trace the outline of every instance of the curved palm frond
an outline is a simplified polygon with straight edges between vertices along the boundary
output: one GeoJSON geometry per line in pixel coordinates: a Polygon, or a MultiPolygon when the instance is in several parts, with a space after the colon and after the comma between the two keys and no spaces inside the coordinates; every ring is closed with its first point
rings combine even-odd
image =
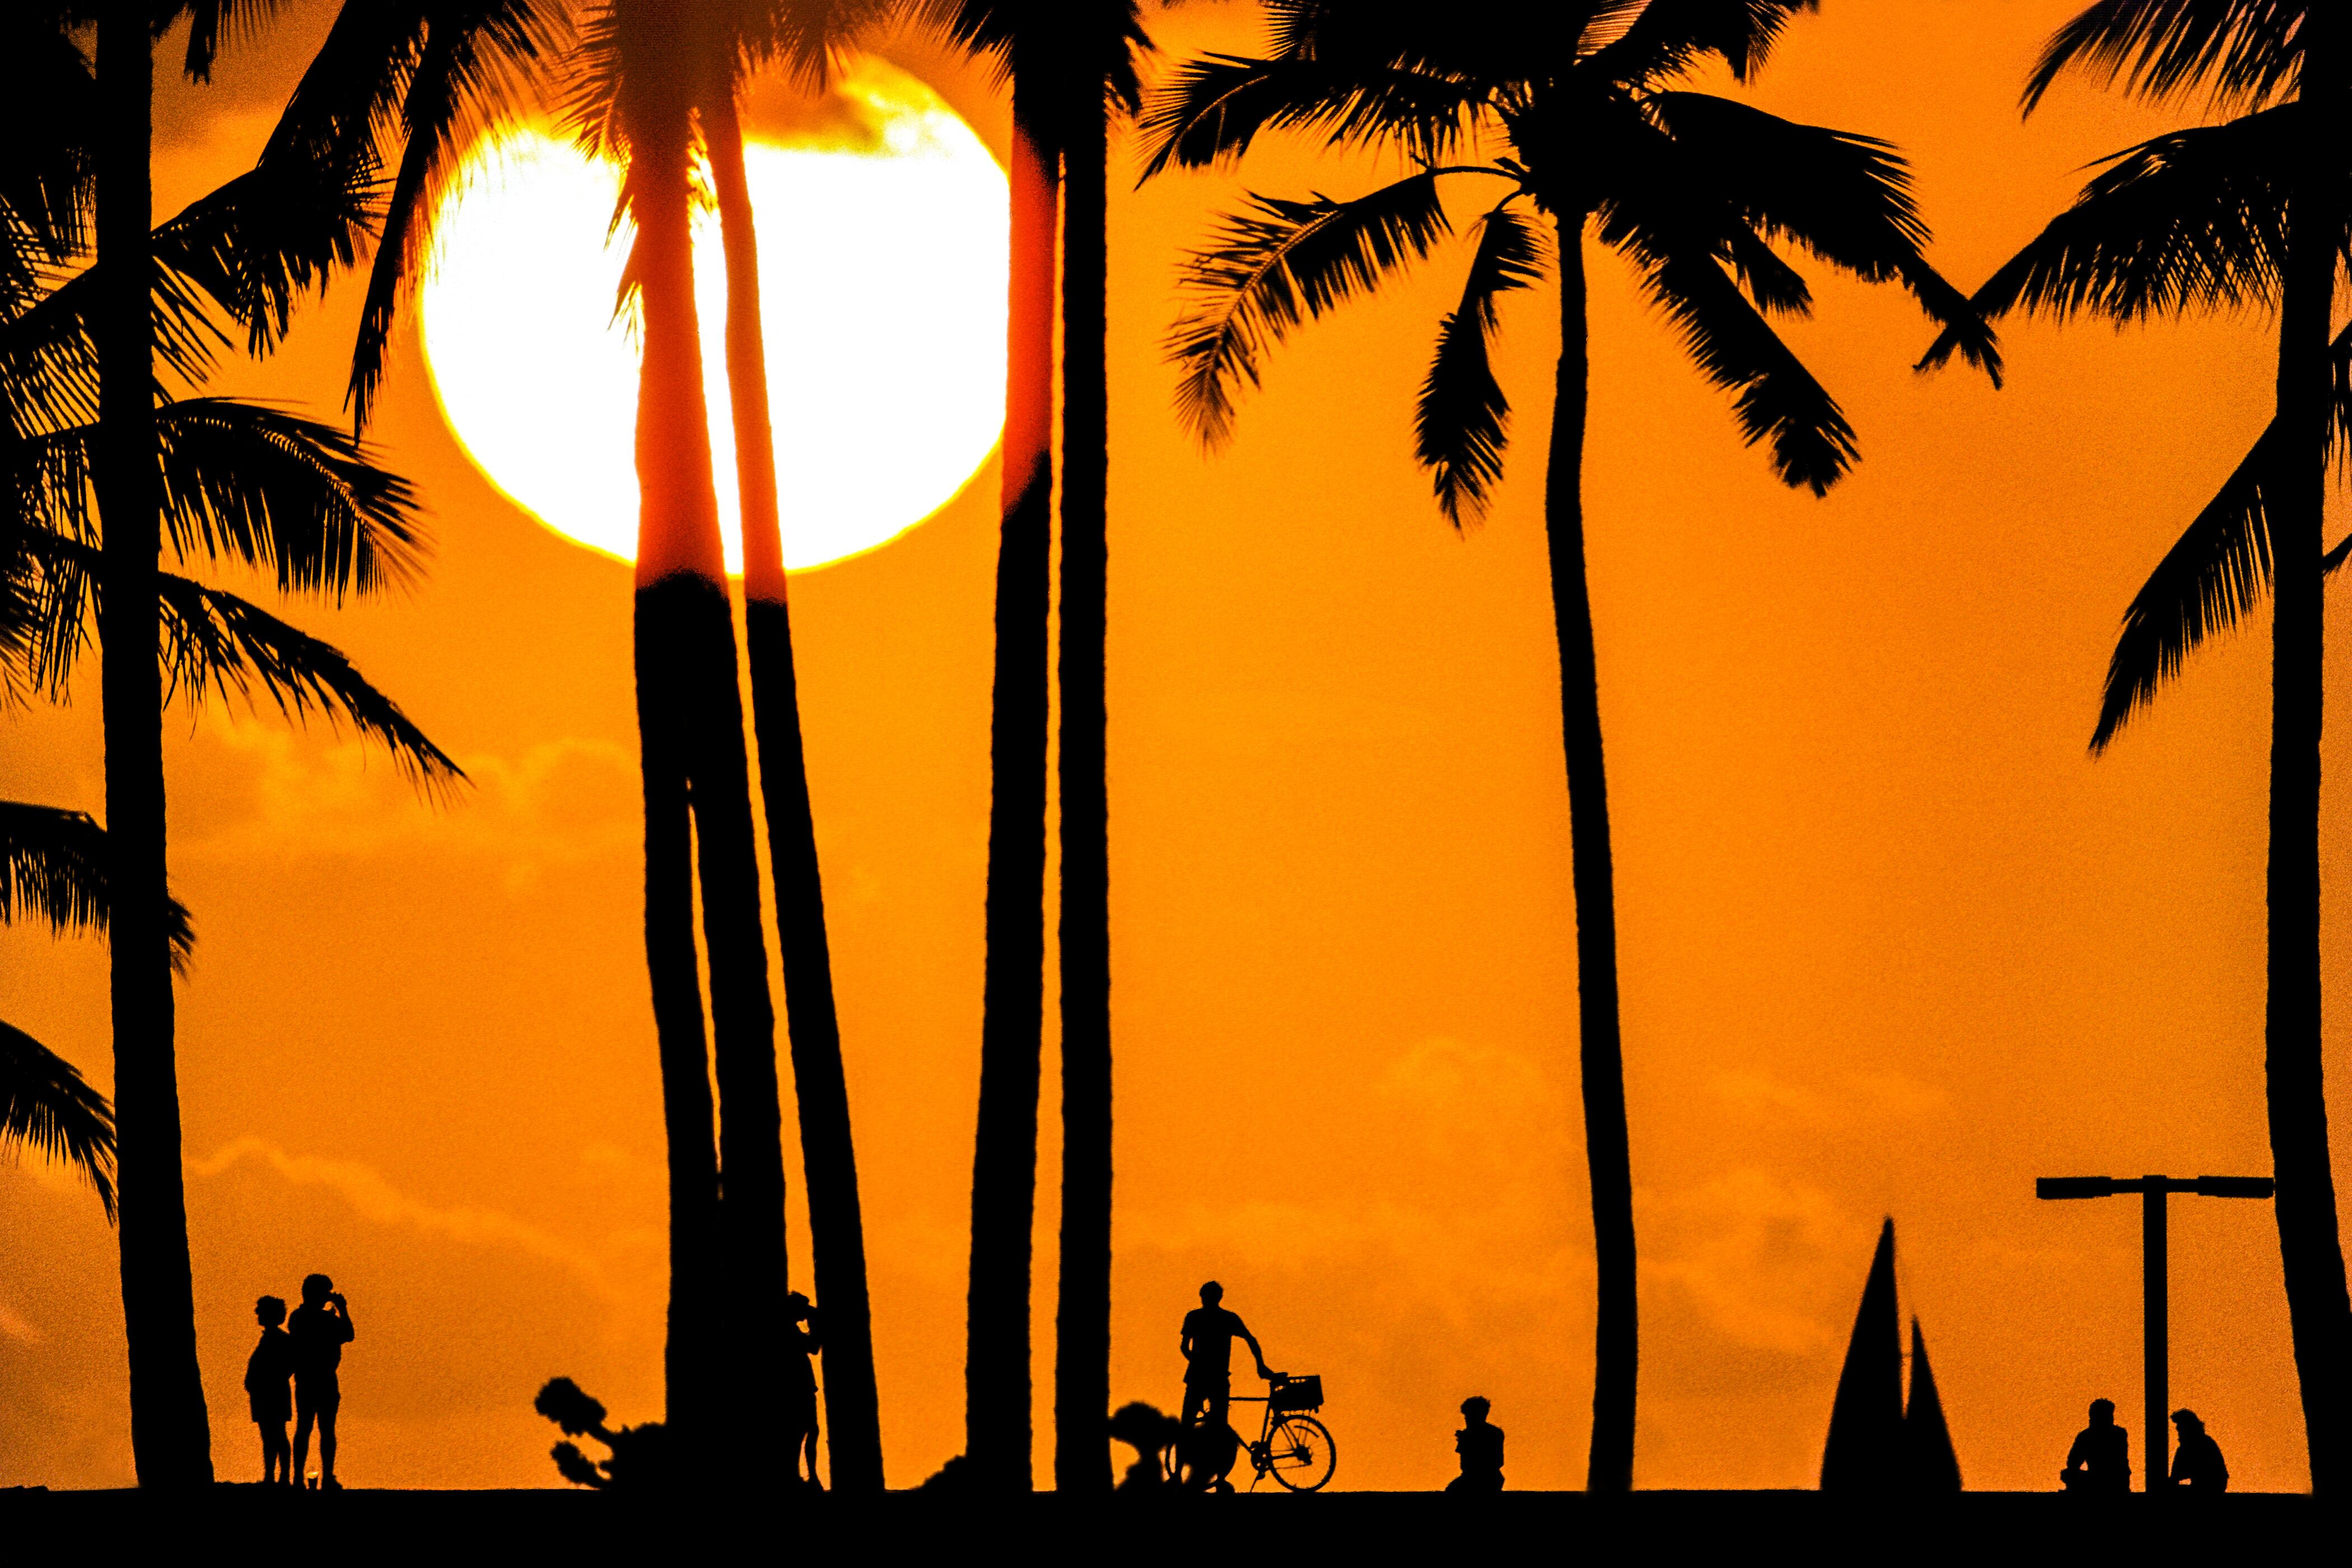
{"type": "Polygon", "coordinates": [[[383,376],[394,314],[425,264],[430,214],[466,149],[523,100],[558,45],[563,21],[549,0],[473,0],[456,5],[406,3],[344,7],[289,103],[260,161],[264,167],[297,166],[311,159],[378,168],[396,143],[399,162],[382,207],[382,232],[371,266],[345,396],[356,429],[363,429],[383,376]]]}
{"type": "MultiPolygon", "coordinates": [[[[110,910],[104,830],[87,813],[0,800],[0,924],[11,923],[22,914],[43,919],[58,935],[71,931],[103,931],[109,924],[110,910]]],[[[165,923],[174,973],[184,973],[195,942],[191,912],[175,899],[167,899],[165,923]]]]}
{"type": "Polygon", "coordinates": [[[166,0],[154,7],[157,32],[183,16],[190,21],[184,68],[190,79],[207,83],[221,44],[241,35],[250,36],[270,16],[282,8],[286,0],[166,0]]]}
{"type": "Polygon", "coordinates": [[[1821,0],[1652,0],[1608,43],[1591,52],[1577,68],[1605,81],[1647,85],[1682,74],[1710,55],[1724,61],[1737,80],[1746,84],[1761,68],[1781,33],[1796,15],[1818,11],[1821,0]]]}
{"type": "Polygon", "coordinates": [[[37,300],[43,289],[43,270],[65,265],[87,246],[93,193],[90,132],[95,121],[96,88],[89,62],[70,33],[37,6],[10,6],[0,16],[0,144],[10,152],[0,163],[0,320],[13,319],[37,300]]]}
{"type": "Polygon", "coordinates": [[[1645,269],[1644,286],[1677,325],[1685,349],[1711,383],[1738,394],[1734,412],[1749,445],[1769,442],[1774,470],[1785,484],[1823,496],[1860,458],[1853,430],[1837,404],[1711,256],[1671,255],[1645,269]]]}
{"type": "Polygon", "coordinates": [[[1239,159],[1260,133],[1272,130],[1320,131],[1332,144],[1394,145],[1420,162],[1440,162],[1453,155],[1470,135],[1483,95],[1476,86],[1392,66],[1366,70],[1315,59],[1259,61],[1213,53],[1179,65],[1154,93],[1139,125],[1144,140],[1144,181],[1173,167],[1202,168],[1239,159]]]}
{"type": "Polygon", "coordinates": [[[117,1218],[114,1180],[116,1150],[113,1110],[104,1096],[88,1084],[76,1068],[23,1031],[0,1021],[0,1153],[26,1144],[46,1156],[69,1163],[96,1191],[110,1224],[117,1218]]]}
{"type": "Polygon", "coordinates": [[[341,651],[234,595],[168,573],[158,574],[169,690],[195,700],[208,686],[225,698],[233,691],[251,703],[257,684],[285,716],[300,723],[315,709],[334,724],[347,720],[359,733],[382,744],[414,784],[435,796],[467,780],[462,769],[423,732],[393,700],[371,686],[341,651]]]}
{"type": "Polygon", "coordinates": [[[1678,182],[1719,192],[1722,202],[1766,239],[1786,237],[1864,281],[1902,281],[1967,360],[2000,385],[2003,363],[1996,333],[1966,296],[1934,269],[1924,254],[1931,237],[1913,197],[1909,166],[1891,143],[1873,137],[1788,121],[1734,100],[1699,92],[1660,90],[1643,100],[1679,153],[1678,182]]]}
{"type": "Polygon", "coordinates": [[[2105,682],[2100,715],[2090,746],[2094,755],[2104,751],[2126,721],[2152,700],[2160,684],[2179,673],[2189,653],[2206,638],[2233,626],[2268,590],[2272,571],[2267,488],[2282,447],[2273,424],[2264,434],[2153,571],[2127,609],[2105,682]]]}
{"type": "MultiPolygon", "coordinates": [[[[408,481],[373,465],[362,445],[336,428],[270,406],[231,398],[193,398],[164,404],[157,413],[164,531],[180,559],[231,560],[273,571],[281,592],[322,595],[340,602],[347,593],[371,594],[410,581],[420,573],[426,544],[408,481]]],[[[89,423],[23,442],[9,468],[18,489],[38,490],[48,522],[78,539],[90,539],[88,505],[99,429],[89,423]]]]}
{"type": "Polygon", "coordinates": [[[268,353],[284,337],[296,299],[323,286],[333,270],[352,266],[374,228],[373,206],[380,191],[379,170],[371,148],[352,147],[344,157],[266,161],[199,199],[154,231],[153,252],[159,271],[168,269],[200,289],[245,330],[248,353],[268,353]]]}
{"type": "Polygon", "coordinates": [[[1251,210],[1227,217],[1212,247],[1188,258],[1181,285],[1192,300],[1168,341],[1171,356],[1182,369],[1176,397],[1180,416],[1212,447],[1229,437],[1240,385],[1259,385],[1262,353],[1308,319],[1318,318],[1426,254],[1451,228],[1439,196],[1436,172],[1424,171],[1349,202],[1321,196],[1302,203],[1253,195],[1251,210]]]}
{"type": "MultiPolygon", "coordinates": [[[[2272,548],[2268,524],[2269,486],[2281,450],[2276,424],[2272,424],[2158,565],[2128,606],[2104,685],[2101,712],[2090,747],[2095,754],[2104,751],[2128,721],[2151,702],[2161,685],[2180,673],[2189,654],[2207,639],[2231,628],[2268,594],[2272,579],[2272,548]]],[[[2346,328],[2332,342],[2329,354],[2334,401],[2329,432],[2332,455],[2339,464],[2352,458],[2352,327],[2346,328]]],[[[2323,572],[2332,574],[2352,555],[2352,538],[2323,556],[2323,572]]]]}
{"type": "Polygon", "coordinates": [[[2028,113],[2034,111],[2060,76],[2079,69],[2105,87],[2122,81],[2132,94],[2155,99],[2169,98],[2207,81],[2216,106],[2256,107],[2291,94],[2300,77],[2311,0],[2097,0],[2055,33],[2030,73],[2022,101],[2028,113]]]}
{"type": "MultiPolygon", "coordinates": [[[[2281,174],[2302,156],[2295,136],[2303,117],[2299,105],[2289,105],[2227,123],[2168,133],[2116,155],[2071,206],[1991,277],[1972,297],[1977,310],[1990,320],[2021,308],[2061,319],[2089,312],[2123,323],[2196,310],[2224,310],[2274,300],[2286,245],[2286,194],[2281,174]]],[[[1958,343],[1948,329],[1922,358],[1921,368],[1940,366],[1958,343]]]]}
{"type": "Polygon", "coordinates": [[[1416,405],[1417,458],[1432,471],[1437,501],[1456,530],[1482,512],[1492,486],[1500,479],[1507,438],[1508,402],[1492,371],[1490,340],[1496,325],[1496,302],[1503,293],[1529,288],[1541,279],[1546,248],[1539,229],[1501,205],[1479,218],[1476,244],[1460,304],[1442,323],[1433,359],[1416,405]]]}

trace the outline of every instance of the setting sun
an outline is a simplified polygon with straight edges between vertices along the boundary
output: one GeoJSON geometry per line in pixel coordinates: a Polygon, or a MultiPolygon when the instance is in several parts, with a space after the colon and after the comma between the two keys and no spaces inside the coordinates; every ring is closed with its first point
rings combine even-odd
{"type": "MultiPolygon", "coordinates": [[[[969,126],[914,76],[871,59],[861,62],[836,91],[863,125],[767,142],[753,124],[745,160],[760,224],[763,307],[788,567],[822,566],[887,542],[943,506],[986,459],[1003,423],[1007,189],[1002,171],[969,126]]],[[[422,338],[436,394],[469,456],[502,489],[559,533],[619,558],[635,556],[638,484],[632,460],[637,359],[632,320],[613,310],[627,246],[625,230],[607,238],[621,178],[617,166],[590,159],[551,125],[520,127],[477,144],[441,208],[436,264],[422,289],[422,338]]],[[[697,305],[705,328],[705,376],[728,567],[740,574],[741,555],[725,365],[718,346],[727,292],[715,212],[697,219],[697,305]]]]}

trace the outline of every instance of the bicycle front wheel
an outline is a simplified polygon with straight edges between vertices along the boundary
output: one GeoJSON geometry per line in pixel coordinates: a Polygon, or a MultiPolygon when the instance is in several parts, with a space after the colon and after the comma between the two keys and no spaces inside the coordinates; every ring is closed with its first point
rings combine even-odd
{"type": "Polygon", "coordinates": [[[1327,1485],[1336,1468],[1336,1444],[1328,1429],[1316,1418],[1300,1413],[1284,1416],[1276,1426],[1265,1446],[1270,1472],[1279,1484],[1294,1492],[1314,1492],[1327,1485]]]}

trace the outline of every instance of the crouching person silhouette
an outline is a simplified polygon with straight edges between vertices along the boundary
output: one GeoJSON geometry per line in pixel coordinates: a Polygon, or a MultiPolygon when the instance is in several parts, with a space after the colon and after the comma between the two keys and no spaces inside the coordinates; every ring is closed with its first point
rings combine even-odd
{"type": "Polygon", "coordinates": [[[294,1485],[295,1478],[287,1430],[292,1414],[289,1384],[293,1370],[290,1337],[282,1326],[288,1316],[285,1301],[273,1296],[263,1296],[256,1303],[256,1317],[261,1330],[260,1339],[249,1358],[245,1381],[251,1416],[259,1429],[265,1471],[263,1484],[294,1485]]]}
{"type": "Polygon", "coordinates": [[[1474,1395],[1459,1406],[1466,1424],[1455,1436],[1454,1444],[1459,1459],[1460,1473],[1444,1489],[1448,1492],[1496,1492],[1504,1489],[1504,1431],[1487,1419],[1491,1405],[1486,1397],[1474,1395]]]}
{"type": "Polygon", "coordinates": [[[2114,1402],[2101,1397],[2089,1405],[2089,1426],[2075,1436],[2060,1478],[2067,1491],[2088,1493],[2128,1493],[2131,1477],[2127,1430],[2116,1423],[2114,1402]]]}
{"type": "Polygon", "coordinates": [[[321,1490],[341,1490],[334,1470],[337,1449],[336,1424],[340,1405],[339,1370],[341,1348],[356,1337],[344,1298],[335,1292],[330,1277],[315,1273],[303,1279],[303,1304],[293,1312],[287,1325],[292,1351],[296,1423],[293,1447],[293,1466],[298,1486],[306,1469],[310,1436],[315,1423],[319,1436],[321,1490]]]}

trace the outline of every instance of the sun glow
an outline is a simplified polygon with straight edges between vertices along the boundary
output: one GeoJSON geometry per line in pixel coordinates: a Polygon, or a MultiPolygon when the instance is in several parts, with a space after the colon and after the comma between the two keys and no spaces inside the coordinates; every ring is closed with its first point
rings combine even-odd
{"type": "MultiPolygon", "coordinates": [[[[751,123],[745,165],[760,230],[760,275],[786,563],[796,570],[870,551],[915,526],[953,497],[987,458],[1003,423],[1008,206],[1005,176],[971,128],[917,78],[869,58],[846,76],[819,128],[770,139],[751,123]]],[[[437,259],[422,289],[422,345],[444,413],[473,462],[503,491],[562,535],[625,560],[635,556],[638,494],[633,457],[638,356],[634,321],[614,315],[629,231],[609,234],[621,171],[584,155],[553,127],[514,127],[476,146],[437,214],[437,259]]],[[[722,332],[727,292],[717,215],[698,214],[694,254],[714,462],[729,570],[740,572],[741,552],[722,332]]]]}

